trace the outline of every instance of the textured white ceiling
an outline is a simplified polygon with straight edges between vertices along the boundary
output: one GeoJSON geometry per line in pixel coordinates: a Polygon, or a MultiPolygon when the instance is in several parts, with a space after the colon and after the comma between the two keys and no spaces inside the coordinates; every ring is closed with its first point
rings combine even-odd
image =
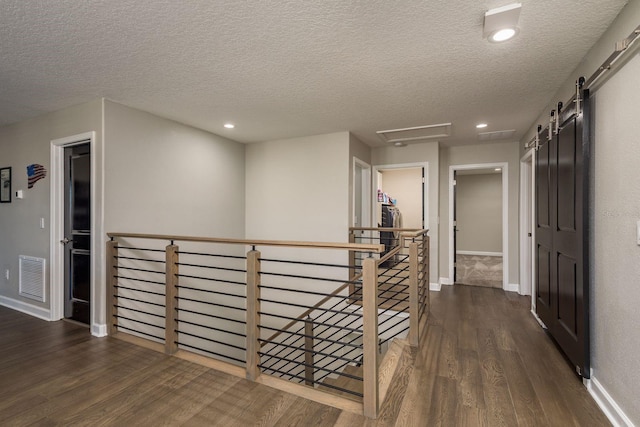
{"type": "Polygon", "coordinates": [[[256,1],[222,0],[55,0],[0,0],[0,126],[100,97],[104,97],[241,141],[252,142],[349,130],[369,145],[382,145],[374,131],[449,122],[453,122],[453,135],[443,142],[451,145],[478,143],[475,124],[483,120],[490,125],[482,131],[517,129],[514,140],[521,138],[559,87],[623,7],[627,0],[521,0],[520,36],[505,44],[492,44],[481,38],[484,11],[507,4],[511,0],[284,0],[256,1]],[[227,120],[237,124],[233,131],[222,128],[227,120]]]}

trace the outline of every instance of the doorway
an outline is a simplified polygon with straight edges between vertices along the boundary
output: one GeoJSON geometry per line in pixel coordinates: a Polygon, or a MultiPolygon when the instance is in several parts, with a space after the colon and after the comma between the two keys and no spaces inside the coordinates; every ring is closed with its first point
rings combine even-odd
{"type": "Polygon", "coordinates": [[[411,164],[384,165],[375,167],[374,192],[375,196],[373,205],[374,219],[379,227],[382,223],[382,206],[386,204],[393,205],[400,211],[402,228],[419,229],[424,229],[428,221],[428,206],[427,189],[428,163],[415,163],[411,164]],[[383,200],[379,200],[379,193],[383,194],[383,200]]]}
{"type": "Polygon", "coordinates": [[[51,141],[51,178],[50,249],[51,256],[50,271],[51,320],[70,319],[90,325],[92,334],[98,336],[106,336],[106,324],[95,321],[103,311],[95,302],[101,300],[96,289],[101,270],[100,261],[104,253],[101,249],[101,226],[102,214],[100,209],[102,196],[100,173],[101,169],[97,156],[95,131],[85,133],[51,141]]]}
{"type": "Polygon", "coordinates": [[[449,271],[450,283],[457,283],[484,286],[496,287],[511,291],[518,291],[509,287],[508,279],[508,163],[499,163],[464,165],[453,165],[449,167],[449,271]]]}
{"type": "Polygon", "coordinates": [[[371,215],[369,207],[371,202],[371,165],[353,156],[353,199],[351,227],[371,227],[371,215]]]}
{"type": "MultiPolygon", "coordinates": [[[[522,295],[534,295],[534,268],[535,229],[533,220],[535,209],[534,197],[535,191],[535,169],[533,166],[533,150],[531,150],[522,157],[520,165],[520,288],[519,293],[522,295]]],[[[535,314],[535,298],[532,297],[531,306],[532,310],[535,314]]]]}

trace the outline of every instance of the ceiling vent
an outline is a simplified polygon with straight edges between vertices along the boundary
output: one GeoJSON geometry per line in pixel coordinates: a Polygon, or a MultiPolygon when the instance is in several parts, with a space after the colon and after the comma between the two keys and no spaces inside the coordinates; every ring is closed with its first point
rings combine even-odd
{"type": "Polygon", "coordinates": [[[500,130],[502,131],[484,132],[478,134],[478,139],[482,141],[502,140],[512,138],[515,134],[516,130],[500,130]]]}
{"type": "Polygon", "coordinates": [[[438,124],[414,127],[381,131],[376,132],[383,141],[393,144],[399,144],[432,139],[441,139],[451,136],[451,123],[441,123],[443,124],[438,124]]]}

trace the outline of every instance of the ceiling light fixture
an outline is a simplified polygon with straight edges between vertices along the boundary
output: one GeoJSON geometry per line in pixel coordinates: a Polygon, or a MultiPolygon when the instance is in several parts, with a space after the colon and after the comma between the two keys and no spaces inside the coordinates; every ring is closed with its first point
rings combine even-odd
{"type": "Polygon", "coordinates": [[[476,125],[476,128],[480,129],[482,128],[486,128],[488,126],[487,123],[480,123],[476,125]]]}
{"type": "Polygon", "coordinates": [[[485,13],[484,22],[483,36],[492,42],[500,42],[508,40],[517,34],[518,30],[517,26],[522,5],[519,3],[514,3],[512,4],[490,10],[485,13]]]}
{"type": "Polygon", "coordinates": [[[498,167],[499,168],[495,168],[494,171],[498,172],[502,170],[502,169],[498,167]]]}
{"type": "Polygon", "coordinates": [[[235,128],[235,125],[231,123],[228,123],[224,124],[224,127],[228,129],[232,129],[235,128]]]}
{"type": "Polygon", "coordinates": [[[407,144],[404,143],[400,141],[395,141],[393,145],[396,147],[403,147],[407,145],[407,144]]]}

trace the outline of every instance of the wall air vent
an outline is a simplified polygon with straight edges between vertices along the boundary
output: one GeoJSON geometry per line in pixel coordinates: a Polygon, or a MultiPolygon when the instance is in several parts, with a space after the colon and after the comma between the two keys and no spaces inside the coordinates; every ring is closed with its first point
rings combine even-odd
{"type": "Polygon", "coordinates": [[[19,257],[19,295],[42,302],[45,302],[45,259],[21,255],[19,257]]]}
{"type": "Polygon", "coordinates": [[[478,134],[478,139],[482,141],[500,140],[512,138],[515,134],[516,130],[500,130],[502,131],[484,132],[478,134]]]}
{"type": "Polygon", "coordinates": [[[443,124],[438,124],[405,128],[380,131],[376,132],[383,141],[391,144],[398,143],[405,143],[418,142],[423,140],[438,139],[442,139],[451,136],[452,123],[441,123],[443,124]]]}

